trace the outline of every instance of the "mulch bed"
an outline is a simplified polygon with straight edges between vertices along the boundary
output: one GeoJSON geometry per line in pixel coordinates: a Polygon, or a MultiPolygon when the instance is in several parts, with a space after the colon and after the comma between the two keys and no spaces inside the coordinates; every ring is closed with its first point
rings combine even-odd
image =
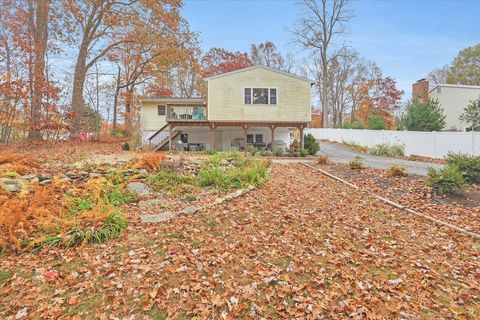
{"type": "Polygon", "coordinates": [[[373,193],[386,197],[403,205],[413,208],[442,220],[464,228],[470,231],[480,233],[480,186],[474,186],[468,191],[461,194],[443,195],[436,195],[431,188],[426,185],[426,177],[415,175],[409,175],[405,177],[388,177],[385,170],[367,168],[360,170],[351,170],[346,165],[329,163],[328,165],[316,165],[323,169],[373,193]]]}

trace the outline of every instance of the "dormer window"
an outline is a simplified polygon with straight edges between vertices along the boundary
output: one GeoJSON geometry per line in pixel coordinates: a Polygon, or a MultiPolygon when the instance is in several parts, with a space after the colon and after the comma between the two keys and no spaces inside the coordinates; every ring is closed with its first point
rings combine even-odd
{"type": "Polygon", "coordinates": [[[244,88],[244,104],[254,104],[277,105],[277,88],[244,88]]]}

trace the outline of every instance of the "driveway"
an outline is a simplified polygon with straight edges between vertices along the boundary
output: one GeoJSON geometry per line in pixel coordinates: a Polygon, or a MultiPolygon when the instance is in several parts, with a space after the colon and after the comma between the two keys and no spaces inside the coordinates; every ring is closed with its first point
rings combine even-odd
{"type": "Polygon", "coordinates": [[[352,149],[343,145],[325,142],[321,141],[320,144],[320,148],[319,155],[323,154],[328,155],[331,161],[339,163],[347,163],[352,160],[357,156],[363,157],[364,163],[370,167],[380,169],[386,169],[393,165],[400,165],[405,167],[408,173],[426,176],[428,167],[432,167],[438,169],[443,167],[442,165],[430,163],[406,160],[402,159],[369,155],[352,149]]]}

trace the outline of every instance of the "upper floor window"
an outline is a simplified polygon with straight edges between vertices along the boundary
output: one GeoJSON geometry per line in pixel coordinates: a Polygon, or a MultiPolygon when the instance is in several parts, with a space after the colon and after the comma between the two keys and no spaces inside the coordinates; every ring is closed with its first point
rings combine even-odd
{"type": "Polygon", "coordinates": [[[160,116],[165,116],[166,112],[166,107],[164,106],[157,106],[157,115],[160,116]]]}
{"type": "Polygon", "coordinates": [[[244,104],[266,104],[277,105],[277,89],[273,88],[244,88],[244,104]]]}

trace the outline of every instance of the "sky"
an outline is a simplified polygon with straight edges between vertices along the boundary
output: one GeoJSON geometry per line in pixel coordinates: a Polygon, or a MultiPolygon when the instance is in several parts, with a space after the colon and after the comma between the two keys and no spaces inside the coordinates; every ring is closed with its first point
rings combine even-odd
{"type": "MultiPolygon", "coordinates": [[[[417,80],[426,77],[431,70],[449,64],[461,49],[480,43],[480,33],[478,29],[478,16],[480,12],[480,0],[416,0],[376,1],[352,0],[349,6],[354,15],[348,27],[348,33],[342,41],[358,51],[363,58],[373,61],[382,69],[385,76],[390,76],[396,79],[398,87],[405,91],[404,99],[411,97],[411,84],[417,80]]],[[[269,40],[275,43],[283,53],[291,52],[300,62],[307,54],[294,43],[291,31],[302,13],[302,9],[295,0],[184,0],[183,15],[189,23],[192,30],[200,33],[201,46],[205,52],[212,47],[220,47],[232,51],[249,51],[252,43],[258,43],[269,40]]]]}

